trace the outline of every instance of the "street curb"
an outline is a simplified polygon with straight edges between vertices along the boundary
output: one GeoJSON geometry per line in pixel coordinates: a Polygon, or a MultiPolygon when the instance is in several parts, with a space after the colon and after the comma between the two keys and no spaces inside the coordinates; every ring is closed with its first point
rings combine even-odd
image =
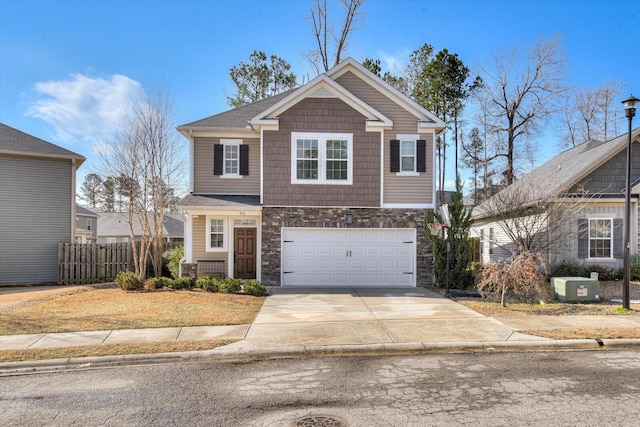
{"type": "Polygon", "coordinates": [[[492,341],[405,343],[390,343],[351,345],[335,345],[325,346],[319,345],[261,348],[218,349],[182,352],[109,356],[98,356],[78,358],[68,358],[34,361],[0,363],[0,376],[17,375],[32,373],[112,367],[149,364],[158,364],[207,361],[224,363],[309,357],[362,356],[375,356],[411,354],[425,354],[495,352],[556,351],[581,350],[597,350],[635,348],[640,348],[640,339],[572,339],[574,340],[538,341],[492,341]]]}

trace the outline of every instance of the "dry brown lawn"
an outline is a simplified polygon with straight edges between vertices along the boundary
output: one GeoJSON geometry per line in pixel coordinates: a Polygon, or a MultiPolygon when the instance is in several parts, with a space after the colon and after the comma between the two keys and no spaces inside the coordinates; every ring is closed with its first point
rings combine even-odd
{"type": "Polygon", "coordinates": [[[195,290],[143,292],[126,292],[118,288],[101,289],[88,286],[82,286],[42,291],[34,291],[10,294],[0,294],[0,335],[4,335],[123,329],[193,326],[231,325],[252,323],[266,298],[231,294],[211,293],[195,290]]]}
{"type": "MultiPolygon", "coordinates": [[[[468,307],[477,312],[489,317],[530,316],[560,316],[583,315],[640,315],[640,304],[631,304],[629,311],[621,309],[621,303],[610,303],[611,299],[621,299],[622,283],[618,282],[601,282],[600,291],[602,302],[596,303],[569,303],[553,302],[545,304],[535,304],[507,303],[507,307],[502,307],[500,303],[491,302],[473,298],[464,298],[456,299],[457,302],[468,307]]],[[[640,328],[614,328],[586,329],[564,329],[540,330],[528,330],[519,332],[531,335],[556,339],[606,339],[629,338],[640,338],[640,328]]],[[[633,281],[630,285],[630,293],[631,299],[640,299],[640,283],[633,281]]]]}
{"type": "Polygon", "coordinates": [[[10,350],[0,351],[0,363],[5,362],[13,362],[33,360],[41,360],[65,358],[124,355],[133,354],[149,354],[203,350],[207,350],[231,343],[233,341],[223,340],[202,340],[200,341],[165,342],[130,344],[101,345],[61,348],[57,348],[30,350],[10,350]]]}

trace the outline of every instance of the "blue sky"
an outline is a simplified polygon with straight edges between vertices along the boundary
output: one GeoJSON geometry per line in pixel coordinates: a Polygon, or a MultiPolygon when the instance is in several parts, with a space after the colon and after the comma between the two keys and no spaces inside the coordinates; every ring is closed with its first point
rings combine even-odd
{"type": "MultiPolygon", "coordinates": [[[[225,95],[233,91],[228,69],[249,57],[254,48],[287,59],[298,76],[314,77],[312,69],[302,55],[314,44],[309,22],[305,20],[311,6],[310,0],[218,1],[188,1],[166,0],[144,1],[108,1],[0,0],[0,122],[82,154],[91,160],[80,171],[81,177],[98,164],[93,147],[108,136],[118,121],[119,113],[132,94],[146,87],[161,85],[171,92],[179,125],[229,109],[225,95]]],[[[545,0],[529,1],[438,1],[366,0],[363,10],[365,15],[351,40],[347,54],[359,60],[369,57],[381,59],[385,68],[405,65],[410,53],[425,43],[457,53],[466,64],[473,67],[485,61],[498,49],[508,50],[529,45],[539,37],[561,36],[567,54],[569,82],[574,85],[595,88],[609,77],[627,84],[620,101],[631,93],[640,96],[640,0],[580,1],[545,0]]],[[[539,158],[546,159],[559,150],[558,144],[548,138],[540,141],[539,158]]],[[[340,5],[329,3],[335,12],[340,5]]]]}

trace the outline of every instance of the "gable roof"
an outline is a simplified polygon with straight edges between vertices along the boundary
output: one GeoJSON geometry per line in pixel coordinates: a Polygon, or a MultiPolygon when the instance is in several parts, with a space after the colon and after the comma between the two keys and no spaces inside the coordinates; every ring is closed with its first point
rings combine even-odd
{"type": "MultiPolygon", "coordinates": [[[[626,148],[628,140],[628,133],[625,133],[605,142],[590,140],[559,154],[501,191],[495,197],[499,197],[503,200],[510,200],[509,194],[518,195],[517,200],[525,203],[540,200],[567,191],[626,148]],[[522,200],[521,194],[526,194],[528,200],[522,200]]],[[[478,219],[492,215],[490,211],[492,206],[491,198],[476,207],[473,211],[474,218],[478,219]]],[[[634,143],[639,142],[640,134],[640,127],[631,132],[634,143]]]]}
{"type": "Polygon", "coordinates": [[[193,130],[222,130],[233,131],[256,132],[250,125],[255,127],[277,123],[278,115],[306,97],[337,97],[367,117],[369,126],[391,127],[393,123],[390,119],[339,84],[335,80],[344,73],[350,71],[368,84],[374,87],[417,119],[421,128],[434,128],[438,131],[444,129],[445,123],[430,112],[374,74],[352,58],[346,58],[332,69],[318,76],[307,83],[299,87],[262,100],[179,126],[177,128],[185,137],[189,137],[189,132],[193,130]]]}
{"type": "MultiPolygon", "coordinates": [[[[105,212],[98,215],[98,237],[130,236],[128,212],[105,212]]],[[[182,237],[184,232],[184,223],[179,215],[165,215],[162,233],[163,237],[182,237]]],[[[135,236],[141,236],[143,233],[141,224],[137,216],[134,216],[133,227],[135,236]]],[[[153,213],[149,213],[149,221],[153,221],[151,217],[153,213]]]]}
{"type": "Polygon", "coordinates": [[[0,153],[31,156],[57,158],[78,160],[78,166],[87,159],[85,157],[56,145],[13,128],[4,124],[0,123],[0,153]]]}
{"type": "Polygon", "coordinates": [[[434,114],[420,105],[412,99],[395,88],[378,76],[350,57],[349,57],[325,73],[330,77],[336,79],[347,72],[351,72],[369,84],[377,88],[390,99],[397,103],[424,123],[430,123],[435,128],[440,130],[445,128],[445,123],[434,114]]]}
{"type": "Polygon", "coordinates": [[[367,118],[369,124],[376,121],[378,125],[391,127],[394,123],[374,108],[370,106],[330,78],[325,74],[321,74],[302,87],[288,94],[288,95],[254,117],[250,121],[252,125],[268,124],[272,119],[276,119],[279,115],[307,97],[319,96],[324,97],[337,97],[367,118]]]}
{"type": "Polygon", "coordinates": [[[95,212],[87,208],[80,206],[76,205],[76,214],[79,215],[87,216],[98,217],[98,214],[95,212]]]}
{"type": "Polygon", "coordinates": [[[295,90],[293,89],[265,99],[214,115],[182,125],[178,126],[178,130],[186,136],[188,136],[188,131],[195,128],[204,130],[213,129],[248,130],[250,119],[264,110],[268,108],[295,90]]]}

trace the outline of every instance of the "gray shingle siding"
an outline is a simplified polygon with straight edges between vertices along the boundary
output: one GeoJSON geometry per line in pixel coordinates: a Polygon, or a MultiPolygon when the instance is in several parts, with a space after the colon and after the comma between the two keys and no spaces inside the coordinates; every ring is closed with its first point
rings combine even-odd
{"type": "Polygon", "coordinates": [[[72,236],[71,222],[72,196],[72,165],[70,160],[32,158],[13,156],[0,156],[0,283],[37,283],[57,281],[58,261],[58,243],[71,242],[72,236]]]}

